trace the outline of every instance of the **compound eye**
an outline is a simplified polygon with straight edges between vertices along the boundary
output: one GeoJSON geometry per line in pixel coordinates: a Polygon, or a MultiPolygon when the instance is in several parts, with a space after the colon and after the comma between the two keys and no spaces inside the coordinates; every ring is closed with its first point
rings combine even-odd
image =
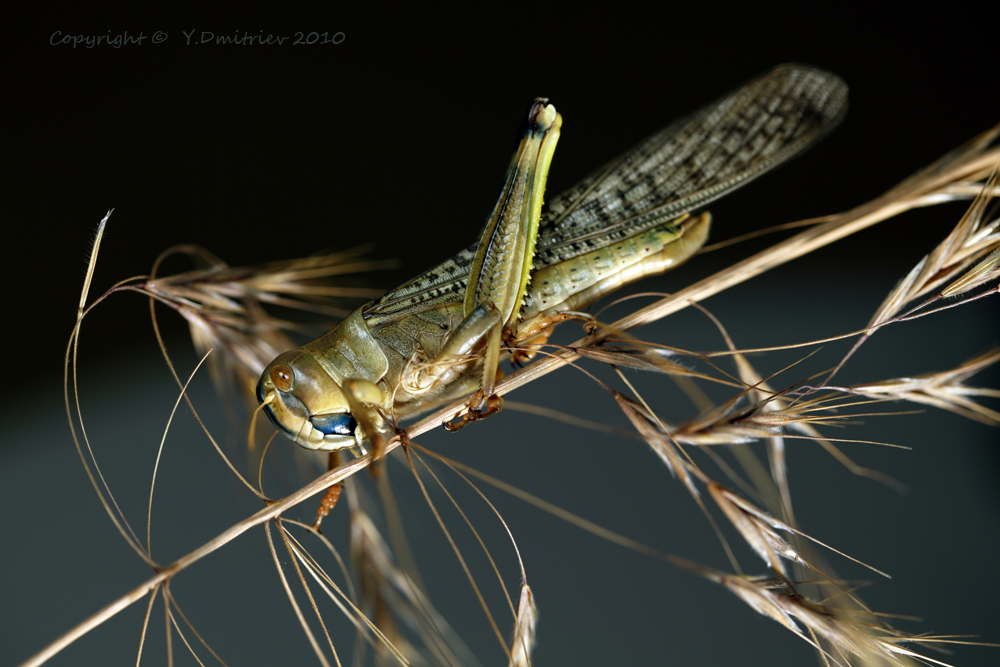
{"type": "Polygon", "coordinates": [[[287,392],[293,387],[293,373],[291,368],[283,363],[274,367],[270,372],[270,378],[276,388],[283,392],[287,392]]]}

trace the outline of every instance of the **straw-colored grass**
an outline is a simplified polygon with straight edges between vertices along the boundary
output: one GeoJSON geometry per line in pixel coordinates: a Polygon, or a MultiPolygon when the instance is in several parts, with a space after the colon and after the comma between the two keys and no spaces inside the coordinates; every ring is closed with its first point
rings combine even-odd
{"type": "MultiPolygon", "coordinates": [[[[518,526],[508,526],[482,489],[488,486],[516,495],[599,536],[693,572],[731,591],[737,598],[815,647],[825,665],[946,664],[926,656],[926,647],[959,641],[953,637],[907,634],[863,603],[853,586],[838,578],[828,560],[856,568],[854,559],[812,539],[796,527],[784,458],[785,439],[800,438],[816,441],[861,474],[888,479],[848,461],[828,433],[841,422],[906,410],[906,402],[948,410],[997,427],[1000,413],[980,401],[999,398],[999,391],[967,385],[968,378],[1000,358],[998,349],[984,353],[953,369],[848,387],[833,382],[849,354],[832,370],[813,377],[796,377],[796,364],[764,378],[736,345],[709,353],[666,348],[670,341],[644,341],[630,332],[698,303],[719,292],[914,207],[971,197],[972,205],[951,232],[891,292],[863,330],[849,334],[859,347],[882,328],[976,299],[996,297],[1000,275],[1000,219],[992,202],[1000,187],[1000,148],[992,147],[999,125],[874,200],[814,225],[718,273],[608,323],[588,322],[588,335],[568,345],[544,345],[535,361],[501,379],[495,390],[502,396],[572,363],[610,367],[615,382],[594,379],[611,394],[607,409],[622,411],[634,430],[624,435],[645,441],[687,490],[718,533],[734,569],[728,573],[658,551],[517,489],[511,480],[497,480],[421,446],[414,439],[461,415],[468,402],[461,399],[409,425],[401,425],[383,449],[387,455],[399,449],[442,533],[451,547],[496,640],[496,652],[512,666],[530,665],[533,640],[544,633],[522,562],[519,597],[512,596],[490,549],[443,477],[465,481],[496,515],[516,550],[518,526]],[[682,423],[671,423],[620,368],[639,368],[674,379],[702,409],[682,423]],[[470,559],[486,562],[507,600],[491,607],[481,589],[497,583],[473,574],[470,559]],[[760,560],[742,567],[725,537],[736,534],[760,560]],[[728,388],[732,397],[717,405],[699,392],[698,381],[728,388]],[[468,553],[452,533],[467,529],[483,553],[468,553]],[[745,444],[763,442],[768,464],[762,464],[745,444]],[[744,471],[740,476],[722,459],[722,449],[731,452],[744,471]],[[448,522],[439,505],[449,504],[464,521],[448,522]],[[766,577],[744,574],[746,566],[770,571],[766,577]],[[707,471],[714,461],[727,482],[707,471]]],[[[202,265],[188,274],[125,280],[88,307],[87,296],[101,237],[99,233],[80,303],[78,323],[67,350],[66,406],[85,468],[110,517],[134,552],[154,569],[153,576],[84,621],[23,664],[40,665],[80,637],[135,602],[148,600],[147,621],[157,592],[163,593],[169,652],[175,634],[195,656],[215,655],[180,611],[168,585],[194,563],[213,555],[245,532],[263,525],[280,581],[320,664],[347,664],[373,653],[378,663],[462,665],[472,658],[431,604],[402,532],[390,486],[383,475],[377,482],[390,535],[388,546],[354,475],[372,467],[372,453],[336,465],[280,499],[268,498],[259,474],[256,485],[215,445],[234,475],[263,502],[261,509],[179,559],[161,565],[151,555],[149,530],[144,541],[129,526],[99,470],[84,429],[75,370],[79,329],[94,307],[113,292],[141,292],[184,316],[219,388],[248,387],[273,356],[294,346],[291,336],[303,325],[268,314],[273,305],[339,316],[345,311],[332,300],[367,296],[366,292],[340,290],[319,279],[378,267],[354,252],[233,270],[200,248],[179,248],[202,265]],[[336,484],[345,490],[334,512],[350,512],[349,566],[334,544],[313,528],[288,520],[288,511],[336,484]],[[358,633],[355,647],[335,646],[329,627],[346,623],[358,633]]],[[[621,432],[594,419],[570,421],[609,432],[621,432]]],[[[568,418],[545,408],[531,407],[536,413],[568,418]]],[[[174,372],[180,389],[190,380],[174,372]]],[[[261,445],[251,433],[250,447],[261,445]]]]}

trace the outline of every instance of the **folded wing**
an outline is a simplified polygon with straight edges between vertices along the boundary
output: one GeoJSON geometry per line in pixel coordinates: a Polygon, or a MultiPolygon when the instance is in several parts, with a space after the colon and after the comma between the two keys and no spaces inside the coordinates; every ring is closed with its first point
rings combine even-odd
{"type": "MultiPolygon", "coordinates": [[[[584,179],[580,184],[549,200],[541,222],[534,263],[534,270],[611,245],[701,207],[743,185],[806,148],[835,126],[847,110],[847,85],[833,73],[801,65],[781,65],[686,118],[659,131],[584,179]]],[[[462,301],[477,244],[472,245],[382,297],[366,309],[364,316],[371,326],[444,304],[462,301]]]]}

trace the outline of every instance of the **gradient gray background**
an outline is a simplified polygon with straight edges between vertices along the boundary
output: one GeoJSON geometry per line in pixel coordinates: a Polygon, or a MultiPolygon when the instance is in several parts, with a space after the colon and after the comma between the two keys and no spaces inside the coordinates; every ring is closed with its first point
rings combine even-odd
{"type": "MultiPolygon", "coordinates": [[[[715,205],[715,240],[780,222],[842,210],[865,201],[997,120],[992,21],[951,4],[946,15],[875,14],[841,4],[738,12],[721,5],[610,15],[544,7],[490,14],[383,13],[346,6],[300,14],[99,14],[38,8],[22,16],[6,45],[11,68],[8,224],[5,341],[8,380],[0,455],[0,492],[10,520],[0,555],[0,650],[4,664],[16,664],[96,610],[147,578],[150,571],[124,546],[92,494],[71,445],[61,406],[61,365],[93,229],[107,208],[115,206],[94,289],[147,270],[158,252],[169,245],[195,241],[237,266],[376,240],[380,256],[401,258],[403,267],[376,280],[393,285],[472,240],[494,199],[520,114],[531,97],[549,96],[566,119],[549,186],[556,193],[654,130],[781,61],[807,62],[839,73],[851,86],[851,111],[837,132],[803,158],[715,205]],[[182,30],[346,32],[341,47],[184,47],[182,30]],[[49,47],[51,32],[105,32],[169,32],[166,44],[125,50],[49,47]]],[[[968,633],[998,642],[995,558],[1000,511],[996,430],[930,411],[914,417],[873,418],[843,434],[915,447],[912,452],[846,444],[850,456],[909,484],[908,496],[851,475],[808,442],[789,443],[793,493],[801,526],[815,536],[894,575],[863,594],[876,610],[924,617],[899,626],[914,632],[968,633]]],[[[721,589],[688,573],[601,541],[502,494],[490,492],[515,532],[541,610],[537,664],[815,664],[807,646],[721,589]]],[[[722,550],[691,499],[643,446],[508,412],[457,435],[434,433],[419,441],[651,546],[713,566],[728,568],[722,550]]],[[[744,347],[802,341],[862,327],[887,291],[957,221],[961,206],[910,214],[707,302],[744,347]]],[[[143,526],[149,470],[175,391],[156,351],[143,300],[127,295],[114,298],[87,327],[82,345],[88,424],[108,476],[135,527],[143,526]]],[[[261,531],[256,530],[178,577],[173,590],[185,612],[230,665],[313,663],[279,588],[261,531]]],[[[166,564],[259,507],[231,480],[185,414],[171,436],[159,483],[154,518],[154,556],[166,564]]],[[[998,343],[994,303],[981,303],[876,335],[840,380],[864,381],[947,368],[998,343]]],[[[389,468],[433,599],[486,665],[505,663],[453,557],[403,468],[389,468]]],[[[624,425],[609,396],[571,371],[561,371],[511,397],[624,425]]],[[[142,603],[73,645],[50,664],[129,664],[138,642],[142,603]]],[[[695,350],[720,347],[718,334],[693,311],[661,322],[645,337],[695,350]]],[[[762,246],[753,244],[704,257],[638,289],[674,290],[762,246]]],[[[515,592],[519,575],[503,534],[487,513],[475,519],[500,557],[504,580],[515,592]]],[[[204,379],[194,392],[224,441],[228,427],[204,379]]],[[[996,664],[996,649],[961,648],[952,661],[964,665],[996,664]]],[[[182,368],[193,365],[182,324],[166,327],[182,368]]],[[[162,664],[162,610],[156,610],[147,664],[162,664]]],[[[656,396],[670,416],[684,417],[691,408],[673,389],[656,396]]],[[[496,598],[496,584],[469,545],[479,581],[496,598]]],[[[841,576],[873,580],[869,572],[831,557],[841,576]]],[[[832,365],[846,347],[829,344],[812,369],[832,365]]],[[[762,372],[776,371],[793,356],[756,357],[762,372]]],[[[344,538],[344,512],[330,519],[327,535],[344,538]]],[[[296,484],[275,478],[266,490],[276,497],[296,484]]],[[[974,383],[1000,387],[996,371],[974,383]]],[[[740,554],[744,568],[763,571],[754,558],[740,554]]],[[[332,611],[326,616],[344,637],[345,626],[332,611]]]]}

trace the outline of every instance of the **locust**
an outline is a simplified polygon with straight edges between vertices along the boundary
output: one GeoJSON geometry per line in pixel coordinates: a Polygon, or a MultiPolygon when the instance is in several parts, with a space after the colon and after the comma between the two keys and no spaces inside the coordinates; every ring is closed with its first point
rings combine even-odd
{"type": "Polygon", "coordinates": [[[394,432],[391,424],[469,395],[464,424],[499,410],[500,402],[493,394],[501,361],[510,357],[512,346],[543,342],[556,324],[624,285],[674,268],[695,254],[707,239],[712,216],[699,209],[801,152],[837,124],[847,109],[847,86],[837,75],[807,66],[782,64],[686,118],[664,128],[543,205],[545,185],[562,126],[562,117],[546,99],[538,98],[530,106],[500,194],[478,240],[445,261],[356,310],[322,336],[274,359],[264,370],[255,390],[263,411],[280,432],[307,449],[333,452],[383,441],[394,432]]]}

